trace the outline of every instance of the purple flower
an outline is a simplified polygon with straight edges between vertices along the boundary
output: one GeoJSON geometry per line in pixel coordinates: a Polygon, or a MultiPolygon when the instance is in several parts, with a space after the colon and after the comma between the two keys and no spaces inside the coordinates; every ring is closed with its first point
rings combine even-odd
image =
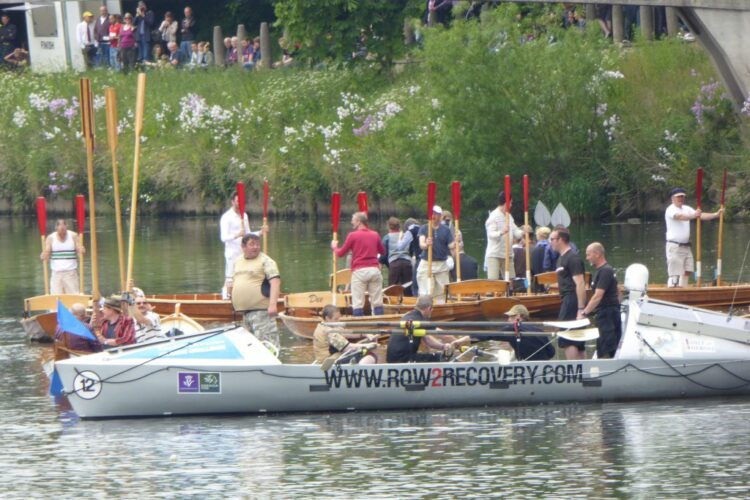
{"type": "Polygon", "coordinates": [[[72,121],[76,115],[76,109],[75,107],[71,107],[69,108],[68,108],[64,111],[63,116],[70,121],[72,121]]]}
{"type": "Polygon", "coordinates": [[[53,112],[57,112],[60,109],[67,106],[68,105],[68,101],[64,98],[59,98],[61,99],[55,99],[49,102],[48,107],[49,111],[53,112]]]}
{"type": "Polygon", "coordinates": [[[370,124],[372,120],[372,116],[368,115],[365,119],[361,127],[352,129],[354,135],[359,137],[366,135],[369,131],[370,124]]]}
{"type": "Polygon", "coordinates": [[[59,186],[55,184],[52,184],[48,186],[50,191],[53,195],[54,194],[61,190],[60,186],[59,186]]]}
{"type": "Polygon", "coordinates": [[[55,171],[48,173],[50,179],[53,180],[56,178],[57,174],[57,172],[55,171]]]}

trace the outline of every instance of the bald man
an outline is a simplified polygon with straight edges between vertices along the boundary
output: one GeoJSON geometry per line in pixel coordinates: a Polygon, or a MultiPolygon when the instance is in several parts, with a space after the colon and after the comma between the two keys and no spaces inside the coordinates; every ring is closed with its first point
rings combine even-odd
{"type": "Polygon", "coordinates": [[[617,283],[615,270],[607,262],[603,245],[598,242],[593,242],[586,248],[586,259],[596,270],[593,285],[594,294],[582,311],[579,311],[578,318],[580,319],[596,310],[596,324],[599,330],[599,337],[597,341],[597,359],[609,359],[614,357],[621,338],[621,317],[617,283]]]}

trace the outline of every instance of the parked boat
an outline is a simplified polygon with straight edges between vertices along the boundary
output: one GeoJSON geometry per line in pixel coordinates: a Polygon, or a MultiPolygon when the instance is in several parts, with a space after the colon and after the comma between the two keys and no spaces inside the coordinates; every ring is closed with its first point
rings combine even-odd
{"type": "Polygon", "coordinates": [[[282,364],[256,338],[240,327],[214,330],[142,346],[132,346],[55,363],[73,410],[82,418],[106,418],[208,414],[369,410],[504,405],[701,397],[708,396],[750,395],[750,330],[745,319],[703,309],[652,299],[644,294],[648,277],[644,266],[630,267],[625,280],[631,296],[625,305],[624,336],[614,359],[569,361],[513,361],[504,365],[494,358],[491,362],[451,362],[412,364],[338,365],[325,372],[318,365],[282,364]]]}

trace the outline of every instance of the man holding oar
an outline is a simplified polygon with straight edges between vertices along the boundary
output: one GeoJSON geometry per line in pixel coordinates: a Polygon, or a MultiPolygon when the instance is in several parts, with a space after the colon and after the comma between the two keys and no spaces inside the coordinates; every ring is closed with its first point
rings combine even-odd
{"type": "MultiPolygon", "coordinates": [[[[485,257],[485,263],[488,279],[500,279],[501,275],[501,271],[507,267],[512,272],[514,268],[513,265],[506,266],[506,259],[512,259],[512,255],[506,255],[506,239],[511,232],[511,240],[522,237],[523,233],[516,225],[512,215],[509,211],[512,203],[511,200],[506,200],[506,195],[505,191],[501,191],[498,196],[498,205],[489,215],[485,223],[487,238],[487,245],[485,257]],[[510,220],[505,220],[507,216],[510,220]]],[[[504,279],[509,280],[514,276],[503,276],[504,279]]]]}
{"type": "Polygon", "coordinates": [[[225,246],[225,277],[224,298],[228,298],[228,291],[231,287],[234,262],[242,253],[240,241],[249,229],[249,222],[247,214],[244,210],[244,207],[240,207],[239,198],[239,193],[233,192],[231,199],[231,208],[222,215],[220,222],[220,237],[225,246]]]}
{"type": "MultiPolygon", "coordinates": [[[[559,292],[561,297],[561,306],[558,319],[563,321],[576,320],[579,312],[584,310],[586,299],[586,292],[584,280],[584,266],[580,257],[572,248],[570,244],[570,234],[567,229],[561,227],[554,230],[551,234],[549,239],[553,250],[559,254],[556,265],[556,269],[559,292]]],[[[585,359],[585,342],[573,341],[560,337],[558,341],[558,346],[565,351],[566,360],[585,359]]]]}
{"type": "Polygon", "coordinates": [[[718,218],[723,211],[723,207],[712,213],[704,213],[700,208],[696,209],[685,205],[686,191],[681,188],[675,188],[670,193],[672,203],[666,210],[665,214],[666,228],[666,250],[668,273],[668,287],[687,287],[690,274],[694,272],[695,266],[690,245],[690,220],[710,220],[718,218]]]}
{"type": "Polygon", "coordinates": [[[68,230],[64,219],[57,219],[55,231],[47,237],[44,251],[41,255],[41,260],[50,261],[51,277],[51,286],[50,291],[52,295],[65,294],[80,294],[80,288],[78,270],[78,255],[84,254],[84,249],[79,240],[77,233],[68,230]]]}
{"type": "MultiPolygon", "coordinates": [[[[432,238],[428,236],[428,228],[427,223],[419,229],[419,245],[422,250],[417,271],[418,289],[420,296],[427,295],[434,297],[442,297],[444,293],[444,288],[449,282],[449,274],[450,270],[447,260],[455,246],[452,233],[448,227],[441,223],[443,212],[441,207],[433,204],[431,221],[428,223],[432,225],[432,238]],[[431,262],[427,250],[432,247],[431,262]],[[434,288],[430,281],[434,280],[434,288]]],[[[461,237],[459,232],[456,237],[461,237]]]]}
{"type": "Polygon", "coordinates": [[[382,287],[383,280],[377,255],[384,255],[386,251],[378,233],[368,228],[368,219],[366,213],[361,211],[353,213],[351,221],[353,231],[348,234],[343,246],[338,248],[336,240],[331,240],[331,248],[339,258],[344,256],[351,251],[352,255],[351,267],[352,273],[351,285],[352,305],[352,315],[357,316],[364,316],[365,293],[368,293],[373,315],[380,315],[384,314],[382,287]]]}

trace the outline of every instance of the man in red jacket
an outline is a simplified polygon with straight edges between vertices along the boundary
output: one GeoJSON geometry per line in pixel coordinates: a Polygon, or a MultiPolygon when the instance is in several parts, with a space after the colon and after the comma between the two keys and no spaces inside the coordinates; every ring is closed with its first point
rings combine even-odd
{"type": "Polygon", "coordinates": [[[352,273],[351,288],[353,316],[364,316],[365,292],[369,293],[369,298],[373,314],[380,315],[384,314],[382,287],[383,280],[378,259],[378,254],[385,254],[385,249],[377,232],[369,229],[367,215],[363,212],[357,212],[353,214],[351,222],[353,230],[347,237],[342,247],[338,248],[335,241],[331,241],[331,248],[335,253],[337,257],[344,257],[350,250],[352,254],[351,267],[352,273]]]}

